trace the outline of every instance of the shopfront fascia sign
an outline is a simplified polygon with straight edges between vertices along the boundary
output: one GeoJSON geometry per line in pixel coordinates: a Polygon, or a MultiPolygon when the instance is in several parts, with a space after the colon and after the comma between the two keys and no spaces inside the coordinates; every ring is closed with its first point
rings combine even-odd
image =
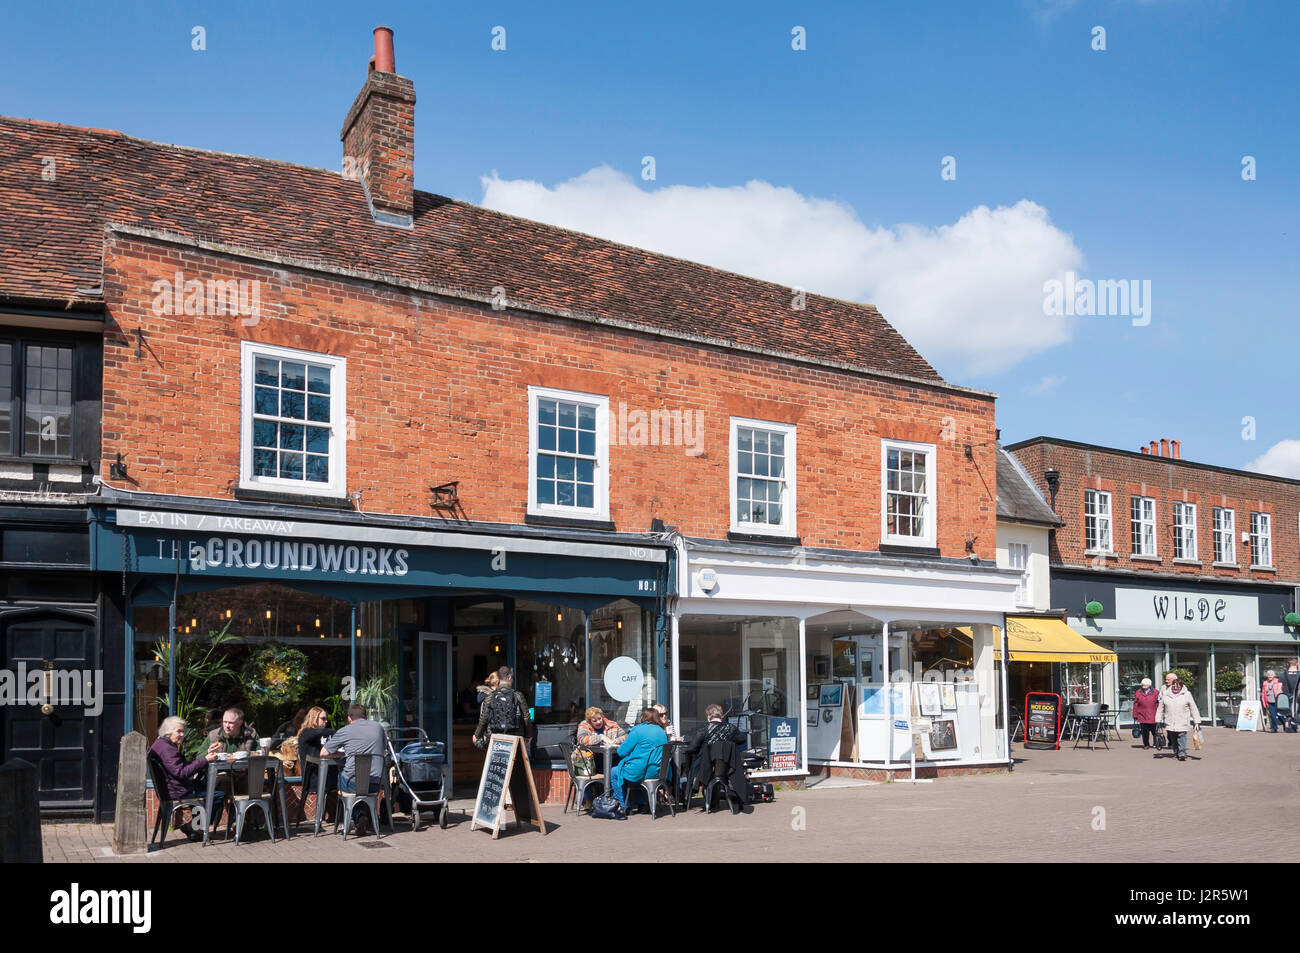
{"type": "Polygon", "coordinates": [[[581,592],[643,598],[657,596],[660,584],[653,557],[639,558],[629,546],[601,546],[567,541],[462,536],[374,527],[304,523],[292,521],[119,510],[118,524],[95,523],[95,566],[101,571],[209,577],[238,577],[287,582],[341,582],[425,586],[581,592]],[[434,540],[452,545],[427,545],[434,540]]]}
{"type": "Polygon", "coordinates": [[[1192,630],[1239,630],[1259,627],[1259,611],[1258,598],[1253,596],[1203,594],[1192,591],[1117,588],[1115,592],[1116,620],[1128,625],[1138,624],[1192,630]]]}

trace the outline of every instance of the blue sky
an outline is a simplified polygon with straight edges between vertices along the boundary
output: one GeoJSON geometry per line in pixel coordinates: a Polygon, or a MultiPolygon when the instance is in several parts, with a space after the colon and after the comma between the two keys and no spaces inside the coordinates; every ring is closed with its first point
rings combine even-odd
{"type": "Polygon", "coordinates": [[[785,4],[230,4],[8,5],[0,48],[0,113],[112,129],[147,138],[339,169],[341,121],[364,77],[375,24],[395,29],[397,69],[416,83],[416,186],[784,282],[876,304],[950,380],[999,392],[998,421],[1007,442],[1043,433],[1132,449],[1162,435],[1182,440],[1185,457],[1240,468],[1268,454],[1263,467],[1300,477],[1300,423],[1293,412],[1291,356],[1300,340],[1296,215],[1300,205],[1300,81],[1296,66],[1300,4],[1262,0],[957,0],[933,3],[785,4]],[[1042,283],[1068,269],[1082,278],[1151,281],[1151,323],[1138,327],[1127,316],[1056,317],[1042,313],[1042,283]],[[1255,157],[1257,179],[1242,180],[1242,156],[1255,157]],[[494,26],[506,27],[506,50],[491,49],[494,26]],[[955,158],[956,179],[941,179],[942,157],[955,158]],[[205,27],[206,50],[191,49],[194,26],[205,27]],[[806,29],[806,50],[792,50],[793,27],[806,29]],[[1105,27],[1105,51],[1093,50],[1095,26],[1105,27]],[[642,178],[644,156],[654,157],[655,179],[642,178]],[[1245,417],[1255,419],[1255,440],[1243,440],[1245,417]]]}

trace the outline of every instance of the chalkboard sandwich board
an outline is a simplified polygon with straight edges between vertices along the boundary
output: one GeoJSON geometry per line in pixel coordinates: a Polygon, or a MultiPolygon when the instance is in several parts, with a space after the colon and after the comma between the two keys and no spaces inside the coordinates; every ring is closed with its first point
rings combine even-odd
{"type": "Polygon", "coordinates": [[[547,833],[530,766],[525,738],[512,735],[494,734],[490,737],[472,819],[471,830],[482,827],[491,830],[493,839],[498,838],[505,809],[513,810],[515,822],[529,824],[547,833]],[[506,803],[507,791],[511,800],[506,803]]]}

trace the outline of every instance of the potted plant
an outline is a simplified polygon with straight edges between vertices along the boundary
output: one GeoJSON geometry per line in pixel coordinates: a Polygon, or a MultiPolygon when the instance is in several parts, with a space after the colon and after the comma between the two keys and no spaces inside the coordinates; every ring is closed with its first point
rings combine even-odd
{"type": "MultiPolygon", "coordinates": [[[[200,749],[206,746],[204,708],[198,703],[208,685],[220,677],[237,678],[238,674],[230,662],[227,653],[228,647],[242,640],[229,632],[230,624],[229,620],[220,631],[211,630],[206,640],[199,637],[182,639],[179,635],[175,637],[176,707],[170,714],[180,717],[186,722],[186,739],[183,752],[187,758],[195,758],[200,749]]],[[[171,670],[171,645],[168,640],[160,639],[152,648],[161,673],[171,670]]]]}
{"type": "Polygon", "coordinates": [[[366,708],[370,717],[381,722],[386,728],[391,726],[397,686],[397,673],[396,666],[390,666],[381,671],[373,673],[355,690],[355,701],[366,708]]]}
{"type": "Polygon", "coordinates": [[[1235,666],[1229,665],[1220,667],[1216,673],[1215,682],[1216,695],[1220,696],[1218,705],[1222,710],[1218,716],[1226,727],[1235,728],[1245,680],[1244,674],[1235,666]]]}

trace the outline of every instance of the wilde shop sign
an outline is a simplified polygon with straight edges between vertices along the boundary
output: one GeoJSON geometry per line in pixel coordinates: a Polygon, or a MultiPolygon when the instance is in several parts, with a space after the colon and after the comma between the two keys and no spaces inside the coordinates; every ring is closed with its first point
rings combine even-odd
{"type": "Polygon", "coordinates": [[[1174,590],[1116,589],[1116,620],[1128,624],[1141,624],[1194,631],[1235,630],[1259,627],[1258,597],[1209,594],[1174,590]]]}

